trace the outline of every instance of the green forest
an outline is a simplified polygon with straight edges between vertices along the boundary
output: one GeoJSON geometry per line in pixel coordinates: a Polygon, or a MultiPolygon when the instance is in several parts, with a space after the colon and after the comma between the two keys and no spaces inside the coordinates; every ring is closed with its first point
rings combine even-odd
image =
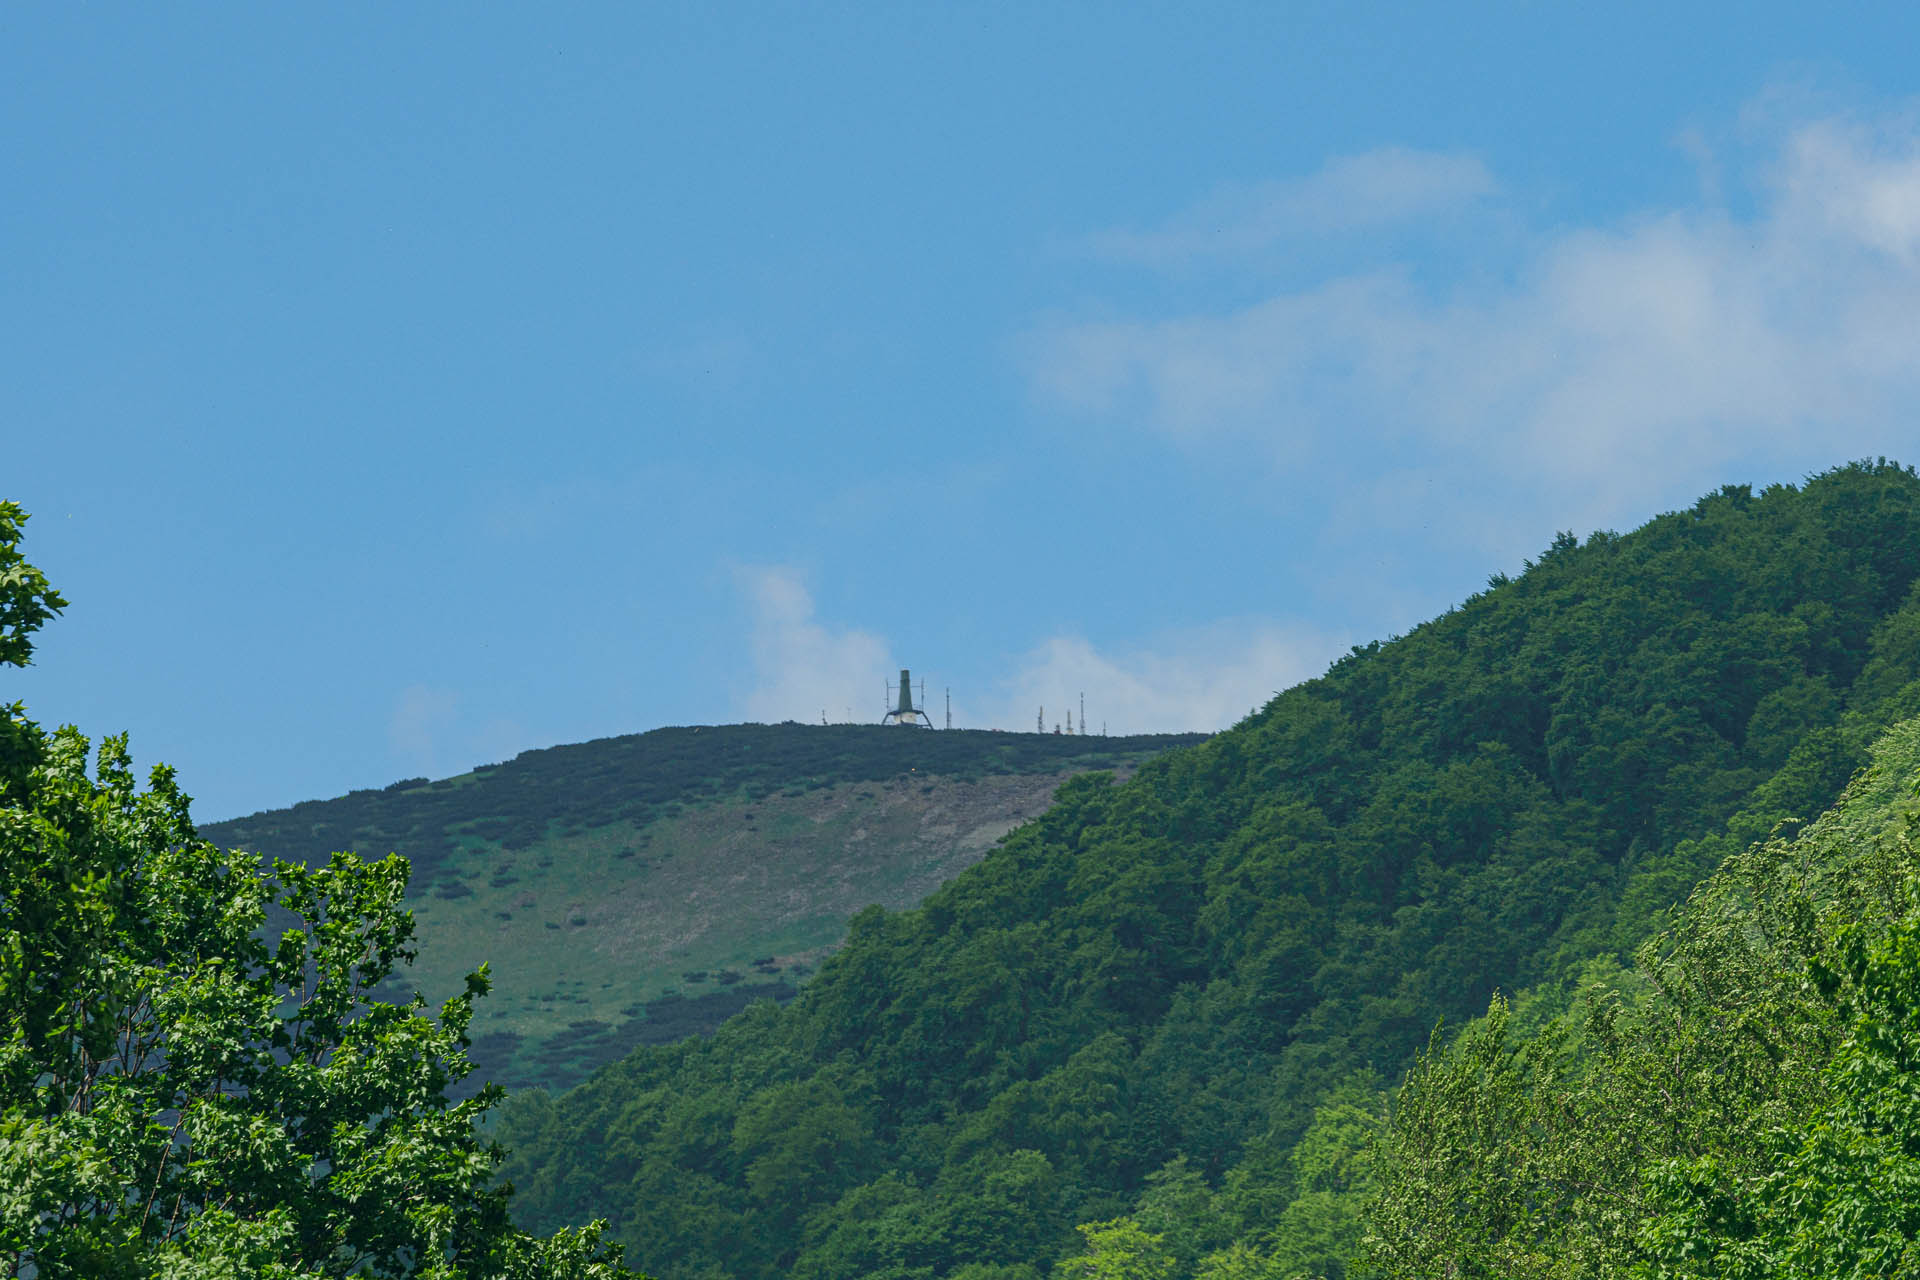
{"type": "MultiPolygon", "coordinates": [[[[1718,1253],[1694,1237],[1729,1227],[1717,1199],[1760,1159],[1717,1116],[1688,1113],[1695,1130],[1736,1144],[1724,1157],[1679,1135],[1664,1151],[1628,1139],[1629,1126],[1676,1126],[1674,1117],[1619,1114],[1620,1081],[1654,1055],[1652,996],[1705,954],[1674,904],[1725,913],[1757,842],[1778,862],[1830,847],[1800,827],[1833,804],[1891,727],[1920,711],[1920,480],[1893,464],[1860,464],[1760,492],[1731,486],[1627,535],[1559,536],[1532,564],[1405,636],[1363,647],[1206,744],[1155,758],[1124,786],[1091,775],[915,910],[861,914],[847,944],[788,1007],[752,1007],[713,1038],[639,1051],[566,1095],[518,1094],[499,1124],[528,1228],[597,1216],[661,1277],[887,1277],[1501,1275],[1716,1274],[1718,1253]],[[1605,1171],[1641,1199],[1555,1189],[1584,1183],[1549,1121],[1581,1129],[1587,1156],[1648,1164],[1605,1171]],[[1592,1009],[1614,1010],[1617,1059],[1565,1031],[1592,1009]],[[1533,1140],[1531,1162],[1491,1144],[1533,1140]]],[[[1780,954],[1763,1000],[1717,992],[1738,1013],[1780,1009],[1784,1071],[1755,1072],[1754,1089],[1846,1072],[1840,1030],[1889,942],[1854,933],[1859,959],[1815,972],[1780,954]]],[[[1836,1099],[1811,1087],[1777,1101],[1807,1138],[1836,1099]]],[[[1692,1035],[1716,1046],[1721,1005],[1703,1005],[1692,1035]]],[[[1774,1121],[1748,1107],[1741,1134],[1774,1121]]]]}
{"type": "MultiPolygon", "coordinates": [[[[1406,635],[1360,647],[1227,731],[1145,760],[1126,782],[1096,771],[1064,783],[1053,805],[910,910],[866,909],[790,1003],[754,1002],[710,1036],[639,1047],[566,1092],[485,1089],[455,1102],[491,977],[485,969],[439,1008],[379,996],[414,949],[405,860],[227,855],[195,832],[169,771],[136,788],[121,743],[41,730],[15,705],[0,752],[0,892],[0,1259],[37,1276],[255,1275],[617,1276],[625,1256],[662,1280],[1119,1280],[1288,1280],[1355,1277],[1856,1276],[1920,1273],[1920,477],[1881,460],[1762,490],[1732,485],[1628,534],[1560,535],[1528,566],[1406,635]]],[[[61,599],[18,553],[21,513],[0,508],[0,661],[20,663],[61,599]]],[[[667,800],[605,786],[606,806],[630,819],[667,800]]]]}

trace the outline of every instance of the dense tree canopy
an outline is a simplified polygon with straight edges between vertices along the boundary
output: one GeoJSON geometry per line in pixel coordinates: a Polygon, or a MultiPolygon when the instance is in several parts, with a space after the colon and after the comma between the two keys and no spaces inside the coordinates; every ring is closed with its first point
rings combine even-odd
{"type": "Polygon", "coordinates": [[[1438,1020],[1473,1017],[1497,990],[1537,989],[1529,1017],[1546,1018],[1601,967],[1620,965],[1703,876],[1783,821],[1815,815],[1838,793],[1885,725],[1920,711],[1920,480],[1903,467],[1863,463],[1759,494],[1733,486],[1631,534],[1557,538],[1536,564],[1401,639],[1364,647],[1209,743],[1154,760],[1124,787],[1093,776],[1064,787],[1055,807],[912,912],[862,914],[846,946],[791,1007],[751,1009],[713,1040],[638,1052],[566,1096],[517,1098],[502,1121],[529,1224],[549,1226],[582,1211],[602,1215],[665,1276],[1042,1277],[1062,1258],[1182,1268],[1199,1276],[1342,1274],[1377,1173],[1365,1153],[1383,1107],[1380,1085],[1412,1060],[1438,1020]]]}
{"type": "Polygon", "coordinates": [[[1368,1211],[1368,1273],[1386,1277],[1466,1276],[1799,1278],[1910,1275],[1920,1260],[1920,1164],[1920,851],[1915,845],[1920,719],[1892,730],[1837,808],[1796,839],[1772,838],[1731,857],[1641,951],[1632,970],[1594,974],[1581,999],[1558,1016],[1524,1029],[1503,1000],[1450,1044],[1435,1043],[1401,1090],[1390,1131],[1376,1154],[1381,1194],[1368,1211]]]}
{"type": "MultiPolygon", "coordinates": [[[[483,971],[437,1013],[368,1000],[367,992],[410,954],[411,918],[398,908],[408,869],[398,858],[370,864],[343,853],[319,868],[280,863],[267,875],[250,855],[228,854],[197,838],[184,796],[164,766],[139,788],[122,738],[93,745],[73,728],[47,733],[14,704],[0,719],[0,1250],[3,1274],[74,1278],[363,1276],[599,1278],[627,1275],[594,1227],[536,1240],[507,1220],[508,1189],[493,1177],[502,1153],[476,1135],[473,1122],[498,1100],[497,1090],[451,1105],[445,1091],[465,1070],[466,1027],[487,982],[483,971]]],[[[32,630],[63,602],[18,555],[19,510],[0,503],[0,660],[25,664],[32,630]]]]}

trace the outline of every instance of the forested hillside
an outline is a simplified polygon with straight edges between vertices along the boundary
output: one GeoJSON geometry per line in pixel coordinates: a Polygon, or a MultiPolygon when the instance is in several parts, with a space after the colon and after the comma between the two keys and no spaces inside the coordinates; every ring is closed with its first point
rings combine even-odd
{"type": "Polygon", "coordinates": [[[1056,806],[911,912],[862,912],[848,942],[793,1005],[753,1007],[711,1039],[639,1051],[563,1097],[518,1097],[502,1123],[527,1223],[602,1215],[662,1277],[1034,1277],[1083,1246],[1076,1226],[1134,1216],[1085,1233],[1095,1249],[1126,1250],[1128,1231],[1163,1235],[1164,1275],[1186,1274],[1236,1238],[1243,1246],[1206,1264],[1211,1275],[1341,1274],[1366,1182],[1356,1155],[1379,1124],[1380,1086],[1398,1077],[1441,1018],[1473,1017],[1498,989],[1562,990],[1596,965],[1619,964],[1706,873],[1779,823],[1825,809],[1886,725],[1920,710],[1920,479],[1885,463],[1844,467],[1796,487],[1728,488],[1628,535],[1559,536],[1535,564],[1402,638],[1365,647],[1207,743],[1152,759],[1124,786],[1092,775],[1064,786],[1056,806]]]}
{"type": "Polygon", "coordinates": [[[398,1001],[417,989],[433,1004],[462,992],[468,972],[488,962],[495,990],[475,1016],[471,1088],[483,1083],[566,1087],[637,1046],[709,1031],[756,999],[788,1000],[845,932],[848,917],[867,904],[907,907],[981,856],[996,838],[1042,809],[1065,779],[1091,769],[1130,769],[1159,750],[1200,741],[1199,734],[1109,737],[787,724],[671,728],[522,753],[512,760],[434,782],[422,778],[201,827],[205,839],[318,867],[336,850],[406,856],[413,871],[406,900],[422,943],[419,957],[381,993],[398,1001]]]}
{"type": "Polygon", "coordinates": [[[1755,1280],[1913,1274],[1920,1231],[1920,1109],[1920,847],[1920,719],[1890,730],[1838,806],[1793,839],[1775,837],[1730,856],[1626,970],[1596,970],[1574,1003],[1552,1019],[1502,1000],[1412,1072],[1369,1174],[1380,1193],[1369,1209],[1363,1268],[1377,1276],[1692,1276],[1755,1280]]]}

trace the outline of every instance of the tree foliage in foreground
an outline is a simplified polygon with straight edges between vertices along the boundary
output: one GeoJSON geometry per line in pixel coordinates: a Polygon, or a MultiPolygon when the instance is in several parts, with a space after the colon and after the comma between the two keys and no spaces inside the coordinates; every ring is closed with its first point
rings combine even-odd
{"type": "MultiPolygon", "coordinates": [[[[503,1154],[473,1129],[498,1092],[450,1105],[445,1089],[463,1074],[472,1003],[487,989],[483,971],[437,1013],[369,1001],[367,992],[411,953],[412,918],[399,908],[408,869],[397,857],[370,864],[346,854],[313,868],[281,863],[267,876],[250,856],[223,852],[198,839],[171,771],[156,767],[145,791],[136,786],[124,739],[107,738],[97,751],[73,728],[46,733],[14,704],[0,718],[0,1273],[58,1280],[328,1276],[608,1280],[629,1275],[594,1226],[535,1239],[509,1223],[508,1188],[493,1177],[503,1154]],[[275,938],[264,936],[270,906],[277,909],[275,938]]],[[[18,508],[0,504],[0,662],[23,666],[31,654],[30,633],[63,603],[17,555],[18,508]]]]}
{"type": "Polygon", "coordinates": [[[1809,967],[1820,993],[1846,1022],[1847,1035],[1823,1073],[1824,1097],[1799,1123],[1765,1134],[1766,1164],[1759,1176],[1743,1178],[1715,1154],[1670,1157],[1647,1171],[1648,1192],[1657,1212],[1639,1234],[1649,1260],[1640,1270],[1652,1277],[1712,1275],[1731,1280],[1814,1280],[1822,1277],[1920,1276],[1920,879],[1907,880],[1903,917],[1884,932],[1859,922],[1843,928],[1828,951],[1834,967],[1817,960],[1809,967]]]}
{"type": "Polygon", "coordinates": [[[1038,1280],[1061,1259],[1090,1257],[1080,1225],[1130,1220],[1187,1276],[1343,1275],[1372,1178],[1361,1152],[1382,1103],[1377,1082],[1400,1075],[1440,1019],[1472,1019],[1497,991],[1539,990],[1511,1034],[1560,1012],[1575,985],[1620,966],[1706,874],[1785,820],[1826,808],[1887,724],[1920,711],[1920,482],[1906,468],[1865,463],[1760,493],[1731,487],[1627,535],[1560,536],[1536,564],[1402,638],[1362,648],[1208,743],[1151,760],[1124,786],[1089,776],[1063,788],[1055,806],[912,911],[857,916],[847,944],[787,1009],[751,1008],[710,1041],[636,1052],[563,1097],[518,1096],[501,1119],[529,1226],[600,1215],[670,1280],[873,1277],[942,1280],[992,1273],[1038,1280]],[[1296,1159],[1311,1139],[1340,1160],[1296,1159]]]}
{"type": "Polygon", "coordinates": [[[30,660],[33,632],[64,609],[66,602],[50,585],[41,570],[26,561],[18,547],[28,515],[13,501],[0,501],[0,666],[26,666],[30,660]]]}
{"type": "Polygon", "coordinates": [[[1838,807],[1796,839],[1772,838],[1731,859],[1695,892],[1664,933],[1641,949],[1635,970],[1593,983],[1579,1007],[1524,1034],[1503,1000],[1447,1046],[1437,1041],[1401,1089],[1390,1131],[1376,1155],[1382,1190],[1368,1212],[1367,1265],[1378,1276],[1805,1278],[1920,1275],[1920,851],[1916,851],[1915,779],[1920,773],[1920,720],[1892,730],[1838,807]]]}

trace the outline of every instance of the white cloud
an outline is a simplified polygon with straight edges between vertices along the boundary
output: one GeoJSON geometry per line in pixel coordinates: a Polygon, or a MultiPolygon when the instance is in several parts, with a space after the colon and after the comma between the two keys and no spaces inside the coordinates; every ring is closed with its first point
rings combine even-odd
{"type": "MultiPolygon", "coordinates": [[[[954,706],[956,727],[1032,731],[1038,709],[1045,705],[1047,729],[1065,722],[1069,708],[1078,722],[1083,692],[1089,719],[1114,734],[1222,729],[1281,690],[1320,673],[1346,643],[1311,631],[1242,619],[1168,634],[1151,645],[1104,652],[1079,636],[1059,635],[1045,640],[1015,662],[1005,678],[986,681],[983,695],[962,694],[954,706]]],[[[881,680],[897,671],[885,638],[856,628],[832,626],[820,620],[800,574],[788,567],[758,567],[737,570],[737,580],[751,607],[754,683],[735,708],[748,720],[815,722],[823,708],[831,721],[875,722],[881,717],[881,680]]],[[[944,711],[938,691],[928,691],[936,718],[944,711]]]]}
{"type": "MultiPolygon", "coordinates": [[[[1872,125],[1830,120],[1803,125],[1779,137],[1753,213],[1741,216],[1706,207],[1649,211],[1616,227],[1572,227],[1540,240],[1504,283],[1421,288],[1403,265],[1391,264],[1229,310],[1043,327],[1026,344],[1033,384],[1042,398],[1094,418],[1142,423],[1201,449],[1346,467],[1391,488],[1393,466],[1500,482],[1481,486],[1529,506],[1523,524],[1606,523],[1731,479],[1729,465],[1801,468],[1912,448],[1911,407],[1920,397],[1920,136],[1906,119],[1872,125]]],[[[1485,527],[1486,512],[1466,511],[1462,526],[1485,527]]]]}
{"type": "Polygon", "coordinates": [[[1337,398],[1358,396],[1417,377],[1439,335],[1402,278],[1386,273],[1334,281],[1311,292],[1283,295],[1226,315],[1195,315],[1160,321],[1124,321],[1068,325],[1035,335],[1034,379],[1047,396],[1084,413],[1138,416],[1175,435],[1191,437],[1252,432],[1283,438],[1287,424],[1307,425],[1337,398]]]}
{"type": "Polygon", "coordinates": [[[1894,258],[1911,269],[1920,240],[1920,149],[1913,119],[1903,116],[1872,127],[1846,121],[1822,121],[1800,128],[1789,138],[1778,178],[1783,208],[1792,216],[1825,229],[1843,241],[1853,241],[1894,258]]]}
{"type": "Polygon", "coordinates": [[[885,640],[859,629],[831,629],[816,619],[813,601],[798,572],[785,566],[738,569],[736,579],[752,610],[751,650],[755,677],[754,687],[739,699],[737,711],[750,721],[816,720],[824,711],[829,720],[865,722],[879,718],[882,679],[895,670],[885,640]]]}
{"type": "Polygon", "coordinates": [[[1482,160],[1469,154],[1386,148],[1331,161],[1311,177],[1222,189],[1153,231],[1107,230],[1090,238],[1097,256],[1161,268],[1208,259],[1242,259],[1264,253],[1294,237],[1379,227],[1461,208],[1494,193],[1495,185],[1482,160]]]}
{"type": "Polygon", "coordinates": [[[1301,629],[1247,621],[1219,624],[1162,638],[1156,646],[1104,654],[1080,636],[1053,636],[1030,652],[984,706],[979,726],[1031,731],[1043,706],[1046,728],[1065,724],[1070,710],[1078,726],[1082,693],[1092,730],[1117,734],[1216,730],[1228,727],[1284,689],[1321,673],[1344,645],[1301,629]]]}

